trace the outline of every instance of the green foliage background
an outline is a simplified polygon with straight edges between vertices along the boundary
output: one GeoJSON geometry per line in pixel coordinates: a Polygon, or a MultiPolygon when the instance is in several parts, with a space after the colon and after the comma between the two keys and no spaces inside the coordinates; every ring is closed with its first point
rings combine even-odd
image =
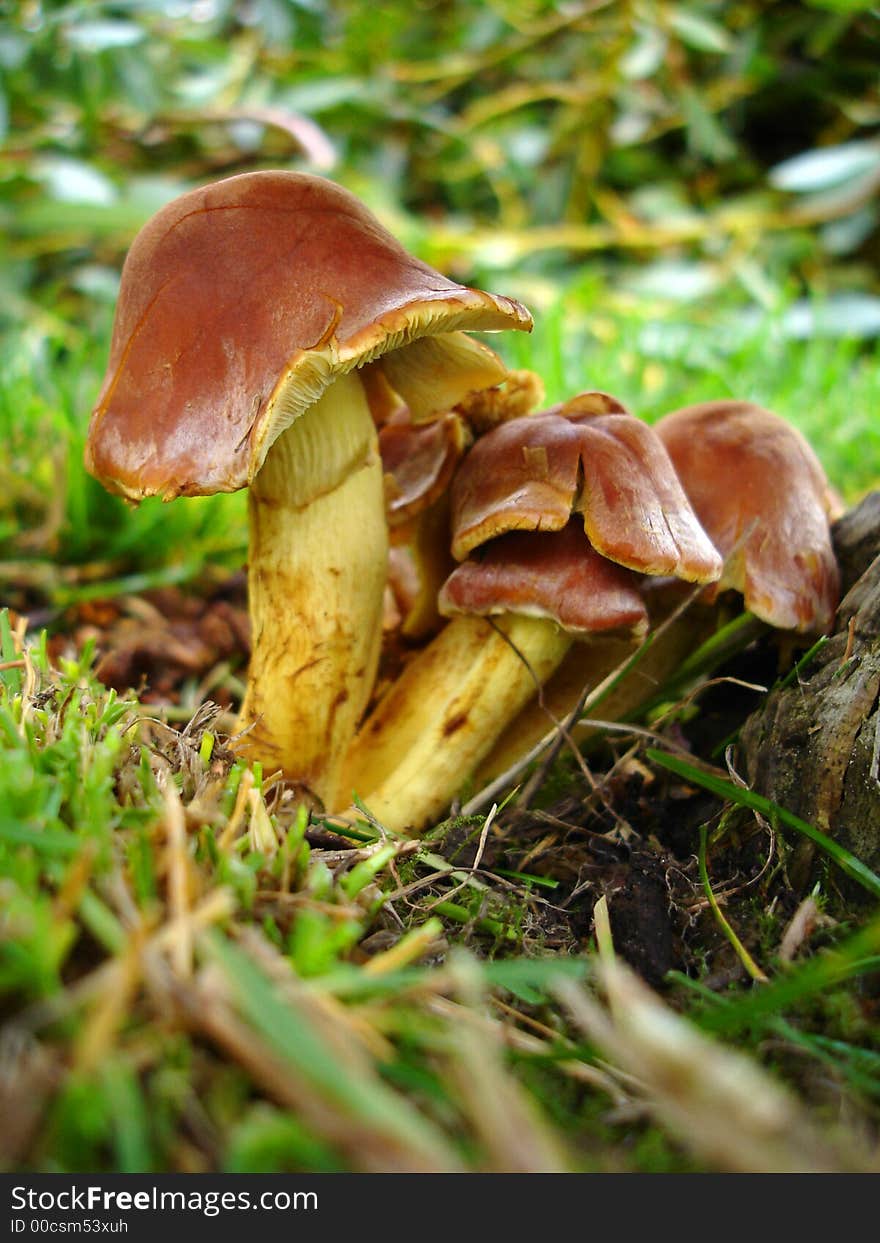
{"type": "Polygon", "coordinates": [[[4,256],[5,314],[16,315],[19,299],[40,286],[59,312],[76,296],[110,295],[110,276],[133,231],[162,201],[195,182],[260,166],[294,166],[333,175],[369,200],[431,260],[465,273],[488,268],[558,275],[592,255],[624,269],[663,256],[670,292],[679,295],[731,281],[762,302],[779,286],[871,288],[877,224],[880,23],[871,5],[843,0],[761,3],[576,0],[564,5],[521,0],[359,4],[346,0],[132,0],[120,3],[28,3],[0,5],[0,138],[4,140],[0,177],[7,252],[4,256]]]}

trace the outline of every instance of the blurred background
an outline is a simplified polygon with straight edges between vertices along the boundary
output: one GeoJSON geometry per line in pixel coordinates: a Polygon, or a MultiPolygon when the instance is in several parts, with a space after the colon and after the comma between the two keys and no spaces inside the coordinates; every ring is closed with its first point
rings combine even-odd
{"type": "Polygon", "coordinates": [[[861,0],[689,0],[568,0],[406,0],[369,4],[345,0],[121,0],[115,3],[0,2],[0,430],[7,448],[0,462],[0,577],[67,599],[58,567],[92,565],[91,577],[156,570],[184,578],[207,557],[240,561],[245,545],[240,496],[192,502],[171,518],[157,502],[128,512],[81,472],[82,439],[103,372],[121,262],[136,229],[164,202],[195,184],[259,167],[293,168],[332,177],[362,197],[410,250],[456,278],[523,299],[536,314],[536,332],[527,340],[493,341],[510,363],[540,370],[551,400],[590,386],[611,389],[649,420],[686,401],[733,394],[769,404],[806,430],[840,491],[853,500],[880,479],[878,255],[880,244],[880,16],[861,0]]]}

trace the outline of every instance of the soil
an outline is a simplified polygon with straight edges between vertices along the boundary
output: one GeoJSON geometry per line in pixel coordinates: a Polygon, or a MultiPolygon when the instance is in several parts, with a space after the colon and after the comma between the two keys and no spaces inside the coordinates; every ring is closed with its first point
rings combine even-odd
{"type": "Polygon", "coordinates": [[[224,708],[233,706],[233,693],[223,684],[226,673],[245,671],[250,651],[245,576],[243,572],[199,589],[161,588],[140,595],[90,601],[68,608],[55,627],[50,643],[50,655],[57,657],[71,643],[79,651],[88,640],[96,643],[96,674],[103,684],[122,693],[134,689],[141,701],[150,704],[179,704],[185,687],[205,685],[215,703],[224,708]]]}

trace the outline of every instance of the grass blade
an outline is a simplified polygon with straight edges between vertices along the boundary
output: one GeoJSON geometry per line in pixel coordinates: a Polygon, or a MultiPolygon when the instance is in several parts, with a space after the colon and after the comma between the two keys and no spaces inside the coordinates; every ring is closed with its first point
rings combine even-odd
{"type": "Polygon", "coordinates": [[[880,899],[880,878],[858,858],[820,830],[777,804],[753,791],[706,772],[679,758],[655,749],[648,749],[647,754],[649,759],[688,781],[701,786],[723,799],[758,812],[770,820],[779,822],[809,838],[851,878],[856,881],[875,897],[880,899]]]}
{"type": "Polygon", "coordinates": [[[705,894],[716,920],[751,978],[762,983],[767,983],[767,976],[756,963],[721,910],[712,888],[708,873],[707,856],[707,828],[704,824],[700,829],[700,842],[698,855],[699,871],[705,894]]]}
{"type": "Polygon", "coordinates": [[[268,1046],[310,1084],[311,1088],[352,1119],[352,1123],[364,1132],[382,1139],[384,1148],[397,1150],[407,1164],[399,1168],[445,1171],[459,1167],[457,1158],[433,1125],[373,1075],[365,1074],[363,1066],[347,1066],[329,1050],[304,1010],[289,995],[282,995],[249,955],[215,935],[206,934],[204,944],[233,987],[243,1016],[259,1033],[268,1046]]]}

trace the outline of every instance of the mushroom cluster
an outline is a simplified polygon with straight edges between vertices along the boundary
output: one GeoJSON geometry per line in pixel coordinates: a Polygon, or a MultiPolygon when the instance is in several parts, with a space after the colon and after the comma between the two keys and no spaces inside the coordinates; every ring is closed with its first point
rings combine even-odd
{"type": "MultiPolygon", "coordinates": [[[[654,625],[667,622],[652,634],[654,641],[634,672],[602,700],[602,717],[617,721],[653,698],[658,689],[716,629],[721,603],[733,593],[756,619],[778,631],[810,637],[830,631],[839,599],[839,572],[831,540],[830,523],[841,511],[819,462],[803,436],[782,418],[752,403],[730,400],[703,403],[666,414],[654,426],[696,515],[724,562],[722,573],[671,626],[667,618],[681,602],[681,593],[660,580],[648,603],[654,625]]],[[[505,771],[546,733],[547,714],[526,710],[509,723],[478,770],[479,779],[488,781],[505,771]]],[[[552,715],[564,718],[576,705],[585,687],[596,682],[596,667],[581,649],[573,649],[543,691],[544,708],[552,715]]],[[[582,740],[588,727],[572,729],[574,741],[582,740]]]]}
{"type": "Polygon", "coordinates": [[[507,374],[498,356],[464,330],[531,329],[531,316],[519,302],[455,284],[407,253],[354,196],[327,180],[303,174],[270,171],[244,174],[187,193],[162,208],[137,235],[125,261],[106,377],[90,422],[85,466],[109,489],[135,502],[153,494],[169,499],[249,488],[249,597],[253,652],[241,722],[241,753],[283,773],[326,807],[338,805],[344,756],[370,695],[378,658],[388,545],[381,460],[363,367],[375,362],[417,420],[448,409],[471,392],[494,385],[507,374]]]}
{"type": "Polygon", "coordinates": [[[451,621],[416,657],[360,729],[348,758],[346,784],[361,793],[373,814],[392,830],[426,824],[448,804],[463,779],[481,763],[503,730],[561,664],[573,643],[589,644],[601,669],[607,666],[610,651],[602,639],[643,636],[649,619],[639,586],[640,576],[674,576],[690,582],[713,582],[721,575],[722,561],[700,526],[657,435],[605,393],[584,393],[558,409],[507,421],[480,436],[454,475],[450,489],[451,551],[458,563],[439,591],[438,608],[451,621]]]}
{"type": "MultiPolygon", "coordinates": [[[[746,607],[772,625],[806,633],[828,629],[836,607],[837,573],[827,528],[834,501],[810,447],[778,417],[746,403],[724,402],[678,411],[651,428],[605,392],[587,392],[536,414],[543,388],[532,373],[509,373],[497,355],[468,332],[531,329],[530,313],[515,300],[455,284],[406,252],[356,198],[329,181],[301,174],[259,171],[186,193],[162,209],[135,238],[124,267],[107,374],[90,423],[86,467],[110,489],[128,498],[194,496],[249,487],[249,598],[253,653],[237,742],[241,754],[282,775],[325,811],[346,814],[354,791],[390,831],[420,831],[450,804],[466,778],[491,772],[529,746],[547,718],[537,704],[568,712],[586,683],[601,681],[653,624],[647,582],[702,584],[707,602],[731,587],[743,593],[746,607]],[[382,634],[383,599],[390,584],[398,590],[402,634],[415,652],[397,680],[371,708],[382,634]]],[[[681,638],[659,650],[680,659],[681,638]]]]}

